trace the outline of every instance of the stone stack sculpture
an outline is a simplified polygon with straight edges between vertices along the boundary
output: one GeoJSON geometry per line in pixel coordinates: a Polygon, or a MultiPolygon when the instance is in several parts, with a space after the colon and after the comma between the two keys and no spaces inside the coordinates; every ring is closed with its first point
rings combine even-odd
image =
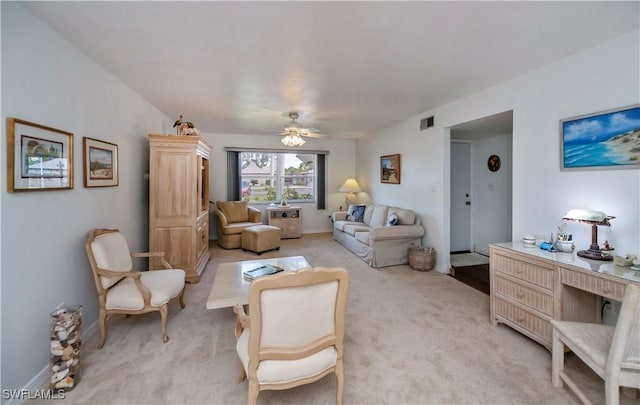
{"type": "Polygon", "coordinates": [[[81,366],[80,357],[82,323],[82,306],[69,306],[67,307],[60,307],[51,314],[50,347],[51,359],[51,389],[68,391],[74,388],[80,380],[80,370],[81,366]]]}

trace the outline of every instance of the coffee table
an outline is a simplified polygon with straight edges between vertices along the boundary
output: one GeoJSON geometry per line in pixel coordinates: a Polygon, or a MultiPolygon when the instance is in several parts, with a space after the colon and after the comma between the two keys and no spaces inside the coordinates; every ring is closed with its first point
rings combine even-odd
{"type": "Polygon", "coordinates": [[[288,271],[294,271],[299,269],[311,267],[303,256],[293,256],[268,259],[262,259],[223,263],[218,266],[211,290],[207,300],[206,309],[213,309],[229,307],[236,305],[244,305],[248,304],[248,292],[250,281],[244,279],[242,273],[246,270],[254,269],[265,264],[269,264],[281,267],[288,271]]]}

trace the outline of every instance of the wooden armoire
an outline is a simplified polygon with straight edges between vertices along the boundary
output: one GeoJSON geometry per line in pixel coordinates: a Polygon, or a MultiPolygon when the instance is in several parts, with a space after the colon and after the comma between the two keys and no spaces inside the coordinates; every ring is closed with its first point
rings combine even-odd
{"type": "MultiPolygon", "coordinates": [[[[150,134],[149,209],[149,251],[164,251],[165,258],[173,267],[185,270],[187,282],[194,283],[200,281],[200,276],[210,257],[209,246],[209,164],[211,145],[204,139],[198,136],[178,136],[150,134]]],[[[150,268],[163,268],[158,259],[150,258],[150,268]]]]}

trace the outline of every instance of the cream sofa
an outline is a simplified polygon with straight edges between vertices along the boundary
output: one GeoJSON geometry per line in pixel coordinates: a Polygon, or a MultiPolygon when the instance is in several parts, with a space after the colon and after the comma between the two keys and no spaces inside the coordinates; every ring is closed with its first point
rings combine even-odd
{"type": "Polygon", "coordinates": [[[338,211],[333,213],[332,217],[334,226],[333,231],[333,238],[359,257],[372,267],[381,267],[408,263],[409,247],[420,246],[422,237],[426,232],[413,211],[400,208],[377,204],[365,205],[364,215],[361,223],[348,217],[348,211],[338,211]],[[391,215],[397,217],[397,224],[392,226],[384,226],[391,215]]]}

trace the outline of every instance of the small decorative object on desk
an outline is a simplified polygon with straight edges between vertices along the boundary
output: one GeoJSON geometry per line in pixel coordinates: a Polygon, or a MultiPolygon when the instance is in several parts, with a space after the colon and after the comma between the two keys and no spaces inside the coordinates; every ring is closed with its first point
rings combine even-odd
{"type": "Polygon", "coordinates": [[[427,271],[433,269],[435,264],[435,249],[431,247],[412,247],[409,251],[409,265],[413,270],[422,271],[427,271]]]}
{"type": "Polygon", "coordinates": [[[82,324],[82,306],[60,306],[55,311],[50,314],[51,318],[50,341],[51,365],[51,370],[50,388],[56,390],[61,390],[68,391],[73,389],[79,381],[81,375],[80,370],[81,366],[80,355],[82,324]]]}
{"type": "Polygon", "coordinates": [[[536,238],[532,235],[524,235],[522,239],[524,248],[525,247],[535,247],[536,242],[536,238]]]}
{"type": "Polygon", "coordinates": [[[618,255],[614,256],[614,265],[623,267],[627,267],[632,266],[632,265],[637,258],[636,256],[631,254],[627,254],[626,256],[620,256],[618,255]]]}

